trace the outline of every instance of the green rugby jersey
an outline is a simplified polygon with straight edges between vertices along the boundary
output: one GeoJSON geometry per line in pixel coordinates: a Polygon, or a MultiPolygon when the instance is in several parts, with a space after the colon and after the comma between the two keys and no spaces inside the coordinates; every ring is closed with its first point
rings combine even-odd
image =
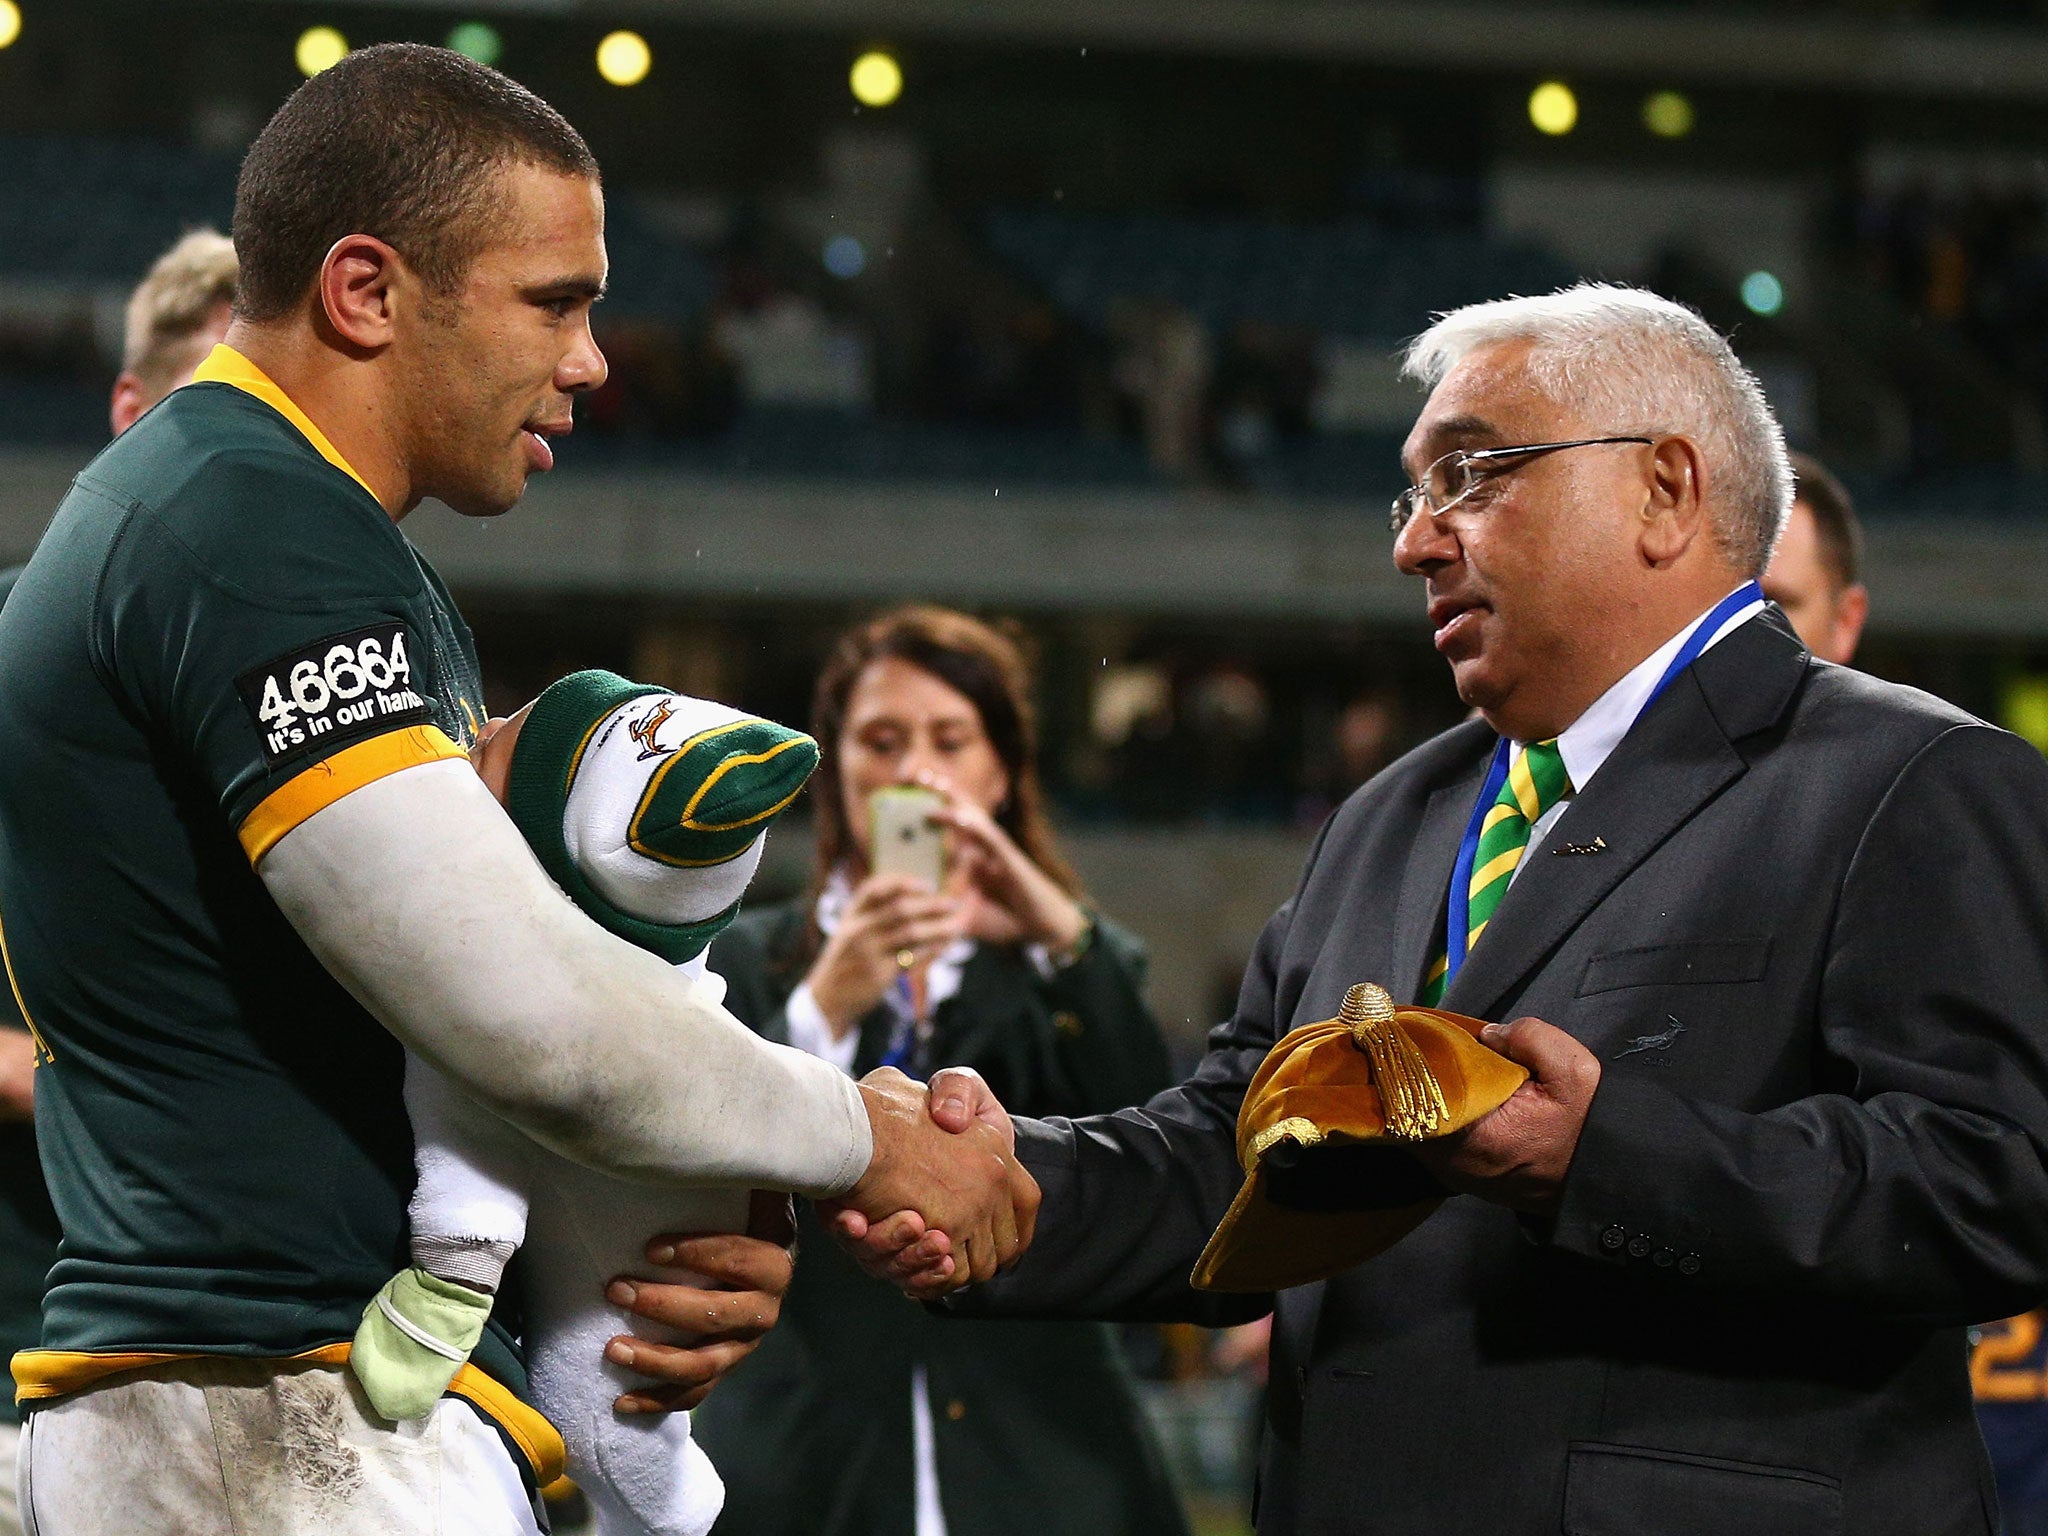
{"type": "MultiPolygon", "coordinates": [[[[37,1344],[40,1332],[40,1306],[46,1276],[57,1256],[59,1226],[42,1176],[32,1127],[25,1124],[0,1124],[0,1359],[37,1344]]],[[[27,1031],[10,987],[0,981],[0,1029],[27,1031]]],[[[16,1421],[19,1412],[10,1394],[0,1394],[0,1423],[16,1421]]],[[[0,572],[0,607],[13,586],[19,567],[0,572]]]]}
{"type": "MultiPolygon", "coordinates": [[[[79,474],[0,616],[0,928],[11,973],[46,1054],[37,1072],[37,1136],[65,1239],[44,1300],[41,1349],[14,1362],[23,1401],[57,1395],[154,1355],[202,1353],[336,1358],[377,1287],[408,1262],[406,1208],[415,1173],[398,1044],[325,971],[279,912],[254,871],[268,848],[317,811],[380,776],[466,750],[484,716],[473,643],[442,583],[323,435],[254,365],[225,349],[79,474]]],[[[476,1357],[519,1383],[516,1361],[501,1335],[476,1357]]]]}

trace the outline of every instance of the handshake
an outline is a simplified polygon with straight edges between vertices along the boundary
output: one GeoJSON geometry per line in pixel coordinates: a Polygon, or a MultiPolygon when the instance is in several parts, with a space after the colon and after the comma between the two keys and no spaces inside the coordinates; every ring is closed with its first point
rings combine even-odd
{"type": "Polygon", "coordinates": [[[1015,1158],[1015,1133],[1008,1115],[976,1071],[949,1067],[922,1085],[892,1068],[881,1068],[861,1079],[859,1086],[872,1129],[873,1151],[867,1171],[840,1199],[820,1203],[820,1214],[862,1268],[922,1300],[988,1279],[1015,1262],[1031,1242],[1040,1200],[1039,1185],[1015,1158]]]}

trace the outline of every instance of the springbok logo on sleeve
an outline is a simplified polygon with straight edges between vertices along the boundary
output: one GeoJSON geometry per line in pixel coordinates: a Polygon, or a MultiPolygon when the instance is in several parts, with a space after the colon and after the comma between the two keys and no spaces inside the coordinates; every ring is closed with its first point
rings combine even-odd
{"type": "Polygon", "coordinates": [[[673,700],[665,695],[647,713],[629,727],[629,735],[641,748],[638,760],[645,761],[672,753],[676,748],[662,746],[658,739],[660,730],[673,716],[673,700]]]}

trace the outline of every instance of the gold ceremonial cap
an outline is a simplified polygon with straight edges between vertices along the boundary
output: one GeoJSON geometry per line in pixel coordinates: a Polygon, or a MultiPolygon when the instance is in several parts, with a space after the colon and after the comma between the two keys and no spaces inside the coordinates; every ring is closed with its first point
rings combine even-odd
{"type": "Polygon", "coordinates": [[[1238,1119],[1237,1149],[1247,1179],[1195,1266],[1193,1282],[1199,1289],[1264,1292],[1323,1279],[1385,1251],[1433,1212],[1445,1193],[1401,1146],[1459,1131],[1503,1104],[1528,1077],[1526,1070],[1478,1041],[1483,1021],[1433,1009],[1398,1007],[1377,984],[1351,986],[1337,1018],[1294,1029],[1273,1047],[1248,1088],[1238,1119]]]}

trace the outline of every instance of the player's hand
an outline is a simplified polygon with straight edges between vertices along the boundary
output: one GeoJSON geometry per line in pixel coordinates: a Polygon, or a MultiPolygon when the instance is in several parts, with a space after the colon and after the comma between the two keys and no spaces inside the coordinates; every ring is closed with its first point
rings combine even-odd
{"type": "Polygon", "coordinates": [[[965,931],[961,902],[908,875],[879,875],[864,880],[855,889],[835,931],[828,936],[806,980],[822,1014],[838,1036],[843,1034],[876,1005],[906,970],[921,969],[965,931]]]}
{"type": "Polygon", "coordinates": [[[875,1150],[868,1170],[850,1193],[823,1208],[828,1220],[854,1240],[856,1255],[873,1271],[904,1284],[916,1294],[934,1295],[990,1278],[1019,1257],[1032,1238],[1040,1196],[1036,1182],[1016,1160],[1010,1123],[976,1072],[958,1067],[936,1075],[931,1090],[885,1067],[860,1082],[874,1134],[875,1150]],[[870,1261],[862,1246],[872,1236],[877,1256],[887,1247],[889,1256],[870,1261]],[[945,1104],[940,1112],[957,1130],[948,1130],[932,1112],[934,1098],[945,1104]],[[915,1287],[890,1269],[919,1277],[915,1287]]]}
{"type": "Polygon", "coordinates": [[[689,1345],[664,1344],[624,1335],[609,1341],[606,1358],[648,1377],[655,1385],[617,1397],[614,1406],[621,1412],[665,1412],[695,1408],[725,1375],[741,1363],[778,1322],[781,1303],[793,1276],[796,1228],[788,1195],[754,1191],[747,1234],[676,1234],[652,1238],[646,1250],[650,1264],[692,1271],[705,1279],[701,1287],[621,1276],[607,1286],[606,1299],[642,1317],[693,1336],[689,1345]]]}
{"type": "MultiPolygon", "coordinates": [[[[929,1230],[920,1214],[906,1210],[872,1220],[861,1211],[835,1202],[820,1207],[837,1240],[864,1269],[916,1299],[931,1299],[955,1288],[958,1269],[949,1236],[942,1230],[929,1230]]],[[[1016,1134],[1009,1116],[979,1073],[955,1067],[936,1073],[927,1087],[927,1111],[934,1123],[953,1135],[978,1126],[994,1134],[1013,1158],[1016,1134]]],[[[1035,1181],[1030,1221],[1035,1224],[1035,1181]]]]}
{"type": "Polygon", "coordinates": [[[1528,1069],[1530,1076],[1503,1105],[1459,1133],[1413,1144],[1410,1150],[1448,1187],[1518,1210],[1543,1214],[1555,1209],[1602,1073],[1599,1059],[1568,1033],[1538,1018],[1525,1017],[1508,1024],[1488,1024],[1480,1035],[1481,1042],[1528,1069]]]}

